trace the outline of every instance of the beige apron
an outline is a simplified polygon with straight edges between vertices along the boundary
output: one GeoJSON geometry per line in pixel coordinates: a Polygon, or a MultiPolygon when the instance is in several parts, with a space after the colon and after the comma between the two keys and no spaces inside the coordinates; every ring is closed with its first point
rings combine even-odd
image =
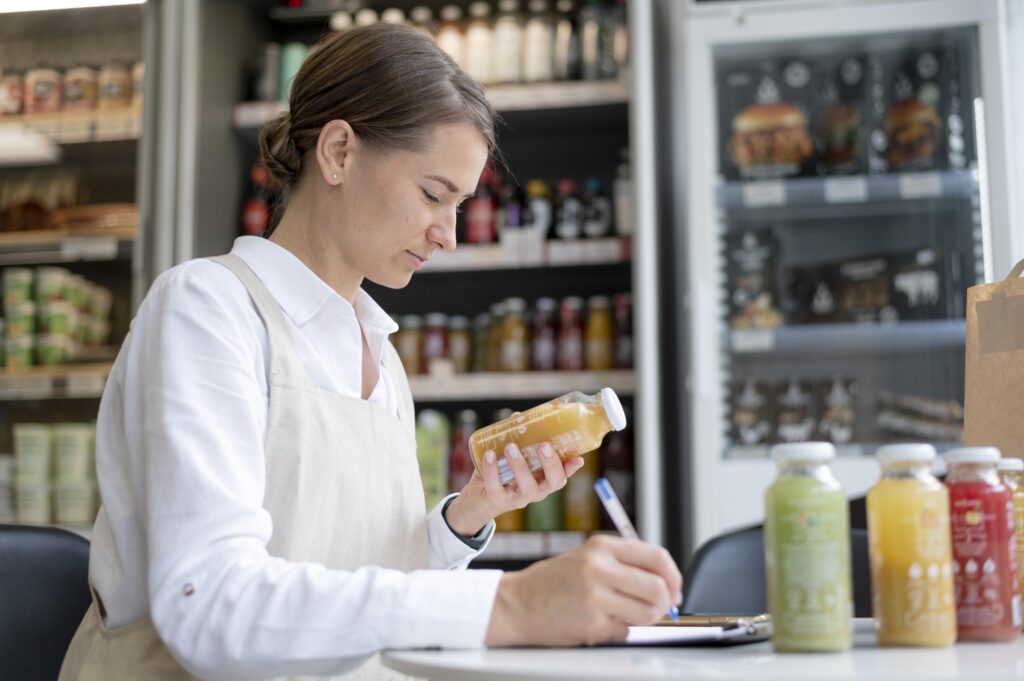
{"type": "MultiPolygon", "coordinates": [[[[269,413],[265,447],[266,483],[264,506],[273,519],[273,533],[267,548],[271,555],[294,561],[313,561],[341,571],[374,564],[406,571],[427,568],[426,508],[416,455],[413,403],[406,376],[393,346],[385,344],[384,363],[398,396],[398,419],[379,406],[360,399],[329,393],[312,384],[296,352],[289,327],[277,302],[251,269],[238,256],[228,255],[211,259],[231,269],[246,286],[268,331],[270,356],[269,413]]],[[[149,618],[114,630],[105,629],[95,598],[69,647],[59,681],[179,681],[195,679],[177,663],[159,637],[149,618]]],[[[376,655],[343,679],[407,679],[381,666],[376,655]]]]}

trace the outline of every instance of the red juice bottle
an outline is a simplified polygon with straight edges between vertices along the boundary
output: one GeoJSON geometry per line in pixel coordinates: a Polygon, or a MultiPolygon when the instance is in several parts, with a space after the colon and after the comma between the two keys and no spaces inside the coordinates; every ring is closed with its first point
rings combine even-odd
{"type": "Polygon", "coordinates": [[[990,447],[973,447],[950,451],[944,456],[950,470],[946,481],[950,499],[952,546],[957,615],[958,641],[1011,641],[1018,636],[1021,626],[1021,610],[1014,526],[1014,511],[1011,490],[1001,482],[996,469],[1000,454],[998,449],[990,447]]]}

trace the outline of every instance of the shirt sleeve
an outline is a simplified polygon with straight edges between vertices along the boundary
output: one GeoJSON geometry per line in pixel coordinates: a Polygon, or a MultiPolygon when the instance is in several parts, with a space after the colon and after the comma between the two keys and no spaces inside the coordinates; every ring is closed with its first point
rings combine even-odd
{"type": "MultiPolygon", "coordinates": [[[[175,269],[156,283],[134,322],[123,385],[126,418],[125,434],[140,518],[147,536],[150,616],[158,633],[178,661],[193,674],[212,679],[240,679],[298,675],[338,675],[358,667],[367,657],[385,648],[431,647],[472,648],[483,645],[501,572],[497,571],[458,571],[425,570],[408,573],[376,567],[340,571],[270,556],[265,548],[272,532],[271,518],[262,505],[265,485],[263,443],[267,405],[259,371],[265,371],[259,334],[253,332],[252,311],[231,303],[192,268],[222,266],[206,262],[175,269]]],[[[458,556],[446,545],[438,550],[450,567],[458,556]]]]}
{"type": "Polygon", "coordinates": [[[429,562],[431,567],[453,570],[463,569],[487,547],[494,533],[495,521],[490,521],[476,536],[469,538],[463,537],[454,531],[447,522],[444,513],[447,507],[459,494],[455,493],[444,498],[428,513],[429,562]]]}

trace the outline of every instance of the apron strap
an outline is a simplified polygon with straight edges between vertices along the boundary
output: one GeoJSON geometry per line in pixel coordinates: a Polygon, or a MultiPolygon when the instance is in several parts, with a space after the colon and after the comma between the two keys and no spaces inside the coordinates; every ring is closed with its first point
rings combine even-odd
{"type": "Polygon", "coordinates": [[[1019,278],[1024,272],[1024,259],[1023,259],[1015,265],[1006,279],[1009,280],[1013,280],[1019,278]]]}
{"type": "Polygon", "coordinates": [[[307,374],[295,348],[290,329],[279,304],[264,284],[242,258],[232,253],[208,259],[229,269],[238,277],[249,293],[262,320],[267,329],[270,351],[270,370],[272,378],[289,375],[309,381],[307,374]]]}

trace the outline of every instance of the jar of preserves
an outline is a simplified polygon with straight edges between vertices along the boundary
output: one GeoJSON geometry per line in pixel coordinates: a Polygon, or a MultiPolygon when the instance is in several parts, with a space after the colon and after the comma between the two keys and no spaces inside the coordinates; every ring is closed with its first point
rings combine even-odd
{"type": "Polygon", "coordinates": [[[584,368],[583,330],[582,316],[583,302],[582,298],[571,296],[561,300],[560,313],[560,324],[558,332],[557,363],[557,369],[564,371],[578,371],[584,368]]]}
{"type": "Polygon", "coordinates": [[[529,342],[529,332],[526,319],[526,301],[521,298],[510,298],[505,301],[505,316],[502,324],[501,339],[501,371],[522,372],[528,370],[529,342]]]}
{"type": "Polygon", "coordinates": [[[473,336],[472,369],[475,372],[483,372],[488,370],[490,330],[492,322],[490,315],[486,313],[480,313],[474,320],[473,336]]]}
{"type": "Polygon", "coordinates": [[[63,80],[60,73],[54,68],[49,66],[39,66],[28,71],[25,78],[25,95],[24,110],[25,114],[42,113],[55,113],[59,111],[62,103],[62,84],[63,80]]]}
{"type": "Polygon", "coordinates": [[[612,368],[614,360],[614,340],[615,332],[611,309],[610,299],[606,296],[593,296],[588,301],[588,312],[584,335],[585,351],[585,365],[588,370],[607,370],[612,368]]]}
{"type": "Polygon", "coordinates": [[[0,116],[7,115],[18,115],[23,112],[25,93],[24,73],[17,71],[3,69],[0,73],[0,116]]]}
{"type": "Polygon", "coordinates": [[[472,368],[472,337],[470,332],[468,319],[463,316],[454,316],[449,319],[448,330],[448,338],[449,356],[453,364],[455,373],[468,373],[472,368]]]}
{"type": "Polygon", "coordinates": [[[489,313],[491,322],[488,333],[486,371],[501,371],[501,346],[503,325],[505,313],[505,307],[504,302],[500,302],[491,305],[489,313]]]}
{"type": "Polygon", "coordinates": [[[552,298],[546,298],[537,299],[531,337],[530,369],[537,371],[552,371],[556,369],[557,363],[557,328],[556,321],[557,301],[552,298]]]}
{"type": "Polygon", "coordinates": [[[422,319],[414,315],[406,315],[399,318],[400,328],[396,335],[396,348],[407,374],[412,375],[423,373],[422,356],[422,319]]]}
{"type": "Polygon", "coordinates": [[[65,111],[91,111],[96,109],[98,98],[98,72],[95,68],[88,66],[78,66],[65,71],[63,85],[65,111]]]}
{"type": "Polygon", "coordinates": [[[447,325],[448,320],[447,315],[440,313],[431,313],[426,315],[422,347],[423,367],[426,373],[431,373],[435,364],[440,360],[447,360],[449,356],[448,334],[447,325]]]}
{"type": "Polygon", "coordinates": [[[112,62],[103,66],[99,75],[99,110],[105,110],[116,109],[129,106],[131,99],[131,75],[127,66],[120,62],[112,62]]]}

